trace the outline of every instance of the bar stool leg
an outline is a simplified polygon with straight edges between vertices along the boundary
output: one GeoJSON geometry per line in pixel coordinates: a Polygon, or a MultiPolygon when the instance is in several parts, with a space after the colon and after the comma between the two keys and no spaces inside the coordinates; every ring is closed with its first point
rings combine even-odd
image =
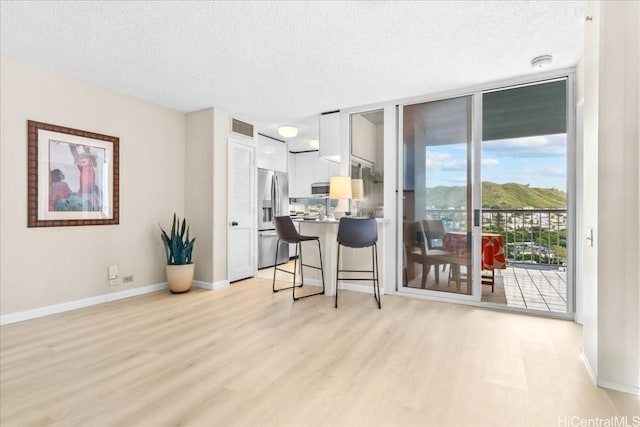
{"type": "MultiPolygon", "coordinates": [[[[298,240],[297,245],[296,253],[299,253],[300,265],[300,269],[301,285],[299,286],[302,286],[304,282],[303,265],[302,248],[300,240],[299,242],[298,240]]],[[[300,298],[296,298],[295,293],[295,273],[294,274],[294,284],[292,292],[292,296],[294,301],[295,301],[300,298]]],[[[295,268],[294,267],[294,272],[295,272],[295,268]]]]}
{"type": "Polygon", "coordinates": [[[276,248],[276,252],[274,262],[274,267],[273,276],[272,287],[273,293],[277,292],[279,291],[275,289],[275,284],[277,268],[276,269],[277,263],[278,254],[280,239],[277,240],[276,248]]]}
{"type": "Polygon", "coordinates": [[[287,270],[279,269],[277,265],[278,254],[279,252],[279,247],[281,240],[278,238],[277,243],[276,254],[274,262],[274,272],[272,285],[272,289],[274,293],[280,291],[302,286],[302,283],[296,286],[296,277],[295,273],[297,268],[297,255],[298,247],[296,247],[296,258],[294,258],[294,269],[293,273],[292,273],[287,270]],[[279,270],[293,275],[293,283],[291,287],[286,287],[278,289],[275,288],[276,273],[279,270]]]}
{"type": "Polygon", "coordinates": [[[296,276],[297,264],[299,249],[299,243],[296,243],[296,250],[294,260],[293,279],[293,286],[295,289],[296,280],[296,276]]]}
{"type": "Polygon", "coordinates": [[[338,281],[339,275],[339,270],[340,250],[340,244],[338,243],[337,255],[336,270],[335,294],[335,307],[337,310],[338,306],[338,287],[339,279],[338,281]]]}
{"type": "Polygon", "coordinates": [[[376,299],[378,303],[379,309],[381,309],[381,301],[379,281],[379,267],[377,253],[377,245],[375,242],[372,247],[373,248],[374,270],[374,297],[376,297],[376,287],[377,289],[377,297],[376,299]]]}
{"type": "Polygon", "coordinates": [[[325,294],[325,283],[323,266],[322,253],[321,248],[320,241],[318,238],[317,242],[318,244],[318,248],[320,259],[320,267],[322,283],[322,294],[325,294]]]}
{"type": "MultiPolygon", "coordinates": [[[[312,296],[323,294],[325,293],[325,287],[323,267],[322,254],[319,239],[318,244],[320,260],[320,267],[315,266],[311,265],[305,265],[308,267],[318,269],[321,271],[322,283],[322,291],[305,295],[296,298],[295,291],[295,285],[293,291],[293,300],[296,301],[300,299],[305,298],[312,296]]],[[[303,287],[304,277],[303,273],[305,264],[303,262],[301,241],[298,242],[299,247],[300,261],[300,271],[301,283],[298,287],[303,287]]]]}

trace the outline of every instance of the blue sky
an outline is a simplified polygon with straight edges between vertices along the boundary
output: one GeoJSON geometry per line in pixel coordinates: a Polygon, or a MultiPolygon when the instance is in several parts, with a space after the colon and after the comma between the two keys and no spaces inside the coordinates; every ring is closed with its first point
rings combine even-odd
{"type": "MultiPolygon", "coordinates": [[[[486,141],[482,143],[482,180],[500,183],[513,183],[528,184],[532,187],[553,188],[566,191],[566,135],[562,134],[492,141],[486,141]]],[[[466,159],[465,146],[460,144],[427,147],[426,157],[427,173],[427,187],[459,185],[464,185],[466,181],[466,159]]]]}

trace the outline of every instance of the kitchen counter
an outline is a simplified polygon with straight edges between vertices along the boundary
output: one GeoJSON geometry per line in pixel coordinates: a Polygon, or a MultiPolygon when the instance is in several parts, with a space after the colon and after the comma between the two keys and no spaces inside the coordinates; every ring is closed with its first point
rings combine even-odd
{"type": "MultiPolygon", "coordinates": [[[[319,223],[334,224],[338,225],[340,221],[335,219],[330,219],[326,218],[322,220],[318,219],[311,220],[307,220],[300,218],[296,218],[292,217],[292,221],[299,223],[319,223]]],[[[389,220],[382,218],[375,218],[377,223],[380,224],[385,224],[389,222],[389,220]]],[[[357,218],[359,217],[355,217],[353,218],[357,218]]]]}
{"type": "MultiPolygon", "coordinates": [[[[322,250],[323,270],[325,281],[325,290],[327,295],[335,295],[337,244],[337,233],[339,221],[333,219],[313,220],[293,219],[299,226],[301,234],[306,235],[319,236],[322,250]]],[[[371,249],[357,249],[342,247],[341,252],[341,268],[363,270],[372,269],[371,249]]],[[[384,239],[386,226],[390,221],[383,218],[375,218],[378,225],[378,238],[377,247],[380,285],[381,293],[384,293],[384,268],[385,264],[384,253],[384,239]]],[[[340,289],[353,290],[373,293],[373,283],[366,281],[355,281],[341,280],[340,289]]],[[[316,244],[308,244],[304,248],[305,263],[320,263],[316,244]]],[[[316,285],[321,285],[320,271],[312,269],[305,269],[305,283],[316,285]]],[[[355,273],[355,277],[368,277],[362,274],[355,273]]]]}

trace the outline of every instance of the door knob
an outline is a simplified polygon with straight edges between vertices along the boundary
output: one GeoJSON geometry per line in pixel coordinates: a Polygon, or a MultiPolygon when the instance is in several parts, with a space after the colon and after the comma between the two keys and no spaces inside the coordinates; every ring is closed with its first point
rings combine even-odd
{"type": "Polygon", "coordinates": [[[232,221],[231,224],[231,226],[238,226],[238,222],[234,221],[232,221]]]}

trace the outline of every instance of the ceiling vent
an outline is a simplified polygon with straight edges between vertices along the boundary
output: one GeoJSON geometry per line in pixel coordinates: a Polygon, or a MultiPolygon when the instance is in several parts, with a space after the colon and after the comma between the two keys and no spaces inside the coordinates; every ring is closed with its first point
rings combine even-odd
{"type": "Polygon", "coordinates": [[[231,130],[232,132],[241,135],[251,138],[254,138],[254,125],[239,120],[232,117],[231,130]]]}

